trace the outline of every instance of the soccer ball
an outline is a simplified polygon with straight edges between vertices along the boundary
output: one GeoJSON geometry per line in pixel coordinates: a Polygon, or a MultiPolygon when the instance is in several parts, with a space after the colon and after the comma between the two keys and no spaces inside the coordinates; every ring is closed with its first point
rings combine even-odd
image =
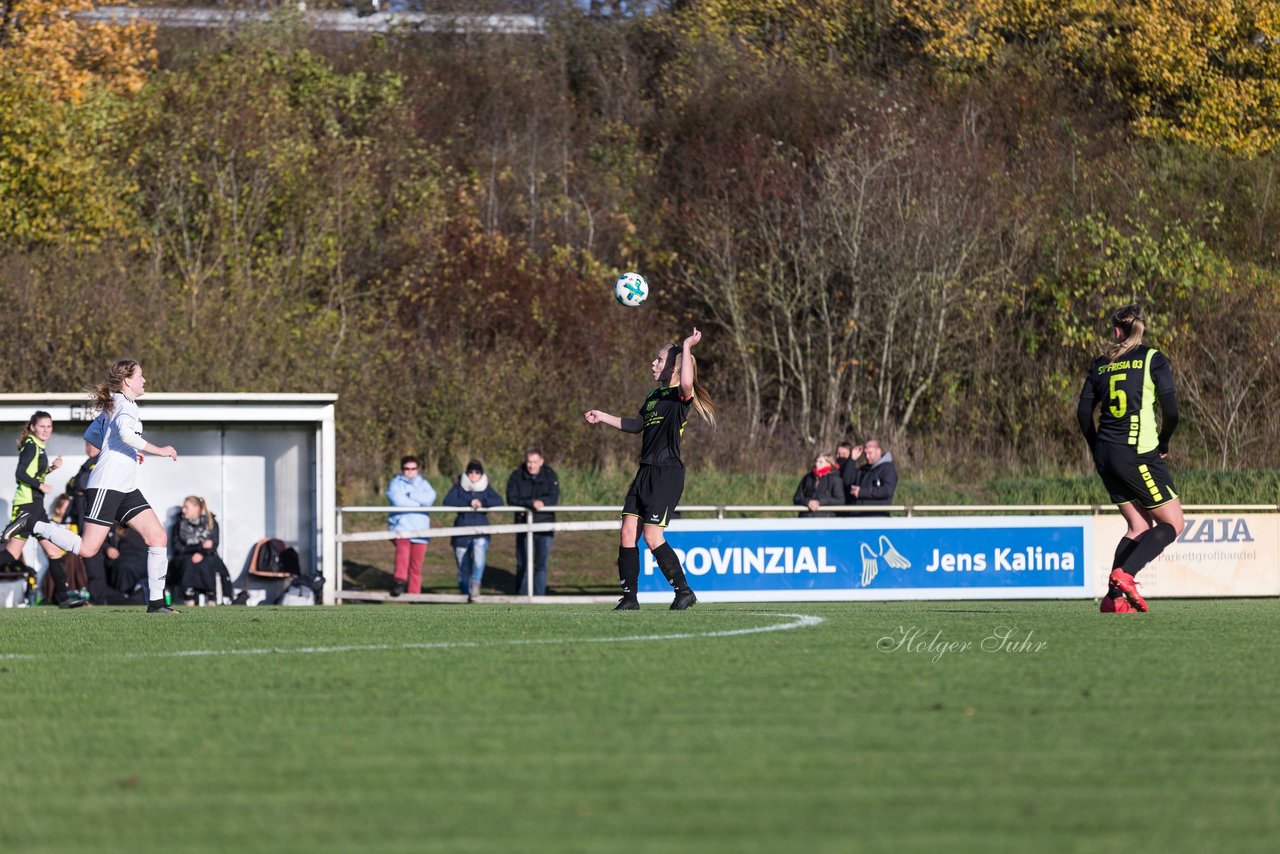
{"type": "Polygon", "coordinates": [[[645,278],[640,274],[633,272],[627,272],[618,277],[614,286],[614,291],[617,301],[624,306],[631,307],[639,307],[646,299],[649,293],[649,287],[645,278]]]}

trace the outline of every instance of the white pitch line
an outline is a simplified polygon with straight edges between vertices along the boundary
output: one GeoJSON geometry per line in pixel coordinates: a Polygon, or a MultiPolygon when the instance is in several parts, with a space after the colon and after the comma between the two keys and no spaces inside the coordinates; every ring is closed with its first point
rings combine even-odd
{"type": "MultiPolygon", "coordinates": [[[[729,637],[788,630],[819,625],[824,622],[823,618],[809,615],[778,613],[766,613],[762,616],[790,618],[791,622],[779,623],[760,627],[713,631],[607,637],[542,639],[516,639],[489,641],[448,641],[419,643],[316,646],[289,648],[274,647],[264,648],[186,650],[164,652],[139,652],[87,657],[132,659],[141,658],[178,658],[216,656],[327,654],[349,652],[475,648],[494,646],[637,642],[729,637]]],[[[0,660],[30,660],[65,656],[14,653],[0,654],[0,660]]]]}

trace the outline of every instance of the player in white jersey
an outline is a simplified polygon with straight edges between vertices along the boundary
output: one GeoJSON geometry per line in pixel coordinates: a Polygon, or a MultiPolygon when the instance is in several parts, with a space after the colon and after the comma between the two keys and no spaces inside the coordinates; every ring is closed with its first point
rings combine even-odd
{"type": "Polygon", "coordinates": [[[136,487],[136,472],[145,452],[177,460],[177,451],[171,446],[157,446],[144,439],[136,400],[145,393],[146,380],[137,360],[119,360],[109,369],[106,379],[91,391],[99,414],[84,433],[85,442],[101,450],[87,486],[83,536],[36,519],[25,513],[15,518],[3,532],[4,537],[34,533],[62,548],[87,558],[98,553],[115,523],[125,523],[139,532],[148,548],[148,613],[178,613],[165,604],[164,585],[167,568],[167,534],[157,515],[136,487]]]}

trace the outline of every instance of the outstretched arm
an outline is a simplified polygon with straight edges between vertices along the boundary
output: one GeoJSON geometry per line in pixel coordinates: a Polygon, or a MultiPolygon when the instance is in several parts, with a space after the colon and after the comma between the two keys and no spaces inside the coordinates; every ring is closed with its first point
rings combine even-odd
{"type": "Polygon", "coordinates": [[[637,416],[620,417],[598,410],[589,410],[585,415],[585,420],[591,424],[602,423],[620,430],[631,433],[639,433],[642,428],[642,420],[637,416]]]}
{"type": "MultiPolygon", "coordinates": [[[[681,366],[691,365],[691,348],[701,341],[702,333],[695,327],[690,335],[684,339],[682,346],[682,355],[681,366]]],[[[682,369],[681,373],[680,394],[682,399],[687,400],[693,396],[693,384],[696,372],[682,369]]]]}
{"type": "Polygon", "coordinates": [[[160,446],[155,445],[149,442],[145,442],[141,450],[147,453],[160,456],[167,457],[175,461],[179,458],[176,450],[172,445],[160,446]]]}
{"type": "Polygon", "coordinates": [[[139,432],[139,423],[134,419],[122,416],[117,421],[121,439],[130,447],[139,452],[144,452],[155,455],[168,457],[175,461],[179,458],[173,446],[167,445],[162,447],[153,444],[144,439],[139,432]]]}

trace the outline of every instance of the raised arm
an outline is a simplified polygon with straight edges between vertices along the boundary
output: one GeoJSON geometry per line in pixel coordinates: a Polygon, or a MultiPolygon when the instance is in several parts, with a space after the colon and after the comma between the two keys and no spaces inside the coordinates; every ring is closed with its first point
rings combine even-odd
{"type": "MultiPolygon", "coordinates": [[[[683,340],[681,366],[691,365],[691,348],[701,341],[702,333],[695,327],[690,335],[683,340]]],[[[683,400],[687,400],[693,396],[693,384],[695,377],[695,371],[681,370],[680,396],[683,400]]]]}

